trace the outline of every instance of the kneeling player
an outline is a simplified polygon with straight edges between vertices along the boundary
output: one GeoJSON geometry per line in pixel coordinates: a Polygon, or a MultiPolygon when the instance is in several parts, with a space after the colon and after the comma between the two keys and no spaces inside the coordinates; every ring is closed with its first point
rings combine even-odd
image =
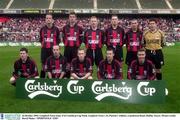
{"type": "Polygon", "coordinates": [[[92,66],[91,61],[90,59],[86,57],[86,51],[83,49],[79,48],[78,50],[77,57],[72,60],[71,65],[71,79],[92,79],[92,66]]]}
{"type": "Polygon", "coordinates": [[[98,79],[121,79],[123,78],[122,67],[119,61],[113,58],[114,56],[114,49],[110,47],[111,48],[107,48],[106,55],[106,59],[101,61],[98,67],[98,79]]]}
{"type": "Polygon", "coordinates": [[[62,79],[64,76],[66,72],[66,66],[67,62],[66,58],[61,55],[60,53],[60,49],[58,45],[54,45],[56,46],[53,46],[53,56],[51,56],[47,59],[46,63],[46,67],[45,67],[48,74],[48,78],[57,78],[62,79]]]}
{"type": "Polygon", "coordinates": [[[10,79],[10,83],[15,86],[16,84],[16,80],[19,78],[38,78],[38,74],[39,76],[36,64],[28,55],[28,49],[26,48],[21,48],[20,51],[20,59],[16,60],[14,64],[14,70],[13,75],[10,79]]]}
{"type": "Polygon", "coordinates": [[[138,49],[137,56],[137,60],[133,60],[129,66],[128,67],[128,79],[143,80],[154,80],[156,75],[155,71],[155,67],[153,63],[149,60],[146,59],[146,53],[144,49],[140,49],[139,51],[138,49]]]}

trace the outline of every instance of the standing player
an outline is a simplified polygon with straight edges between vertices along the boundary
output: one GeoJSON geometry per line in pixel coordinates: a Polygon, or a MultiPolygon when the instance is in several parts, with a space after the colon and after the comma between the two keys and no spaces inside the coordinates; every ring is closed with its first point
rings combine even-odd
{"type": "Polygon", "coordinates": [[[48,58],[46,62],[46,67],[45,67],[48,74],[48,78],[57,78],[62,79],[64,76],[66,72],[66,66],[67,62],[65,57],[64,57],[60,54],[60,50],[59,45],[55,45],[54,47],[53,45],[53,55],[49,57],[48,58]]]}
{"type": "Polygon", "coordinates": [[[126,64],[129,65],[130,65],[133,60],[137,59],[137,52],[141,47],[142,49],[142,44],[141,46],[142,41],[142,37],[143,33],[138,29],[138,21],[136,19],[132,19],[134,20],[131,20],[130,24],[131,28],[126,34],[125,37],[125,41],[127,50],[126,59],[126,64]]]}
{"type": "Polygon", "coordinates": [[[110,27],[107,29],[105,35],[106,33],[106,43],[107,47],[113,47],[115,50],[115,59],[116,59],[120,62],[124,61],[123,60],[123,51],[122,47],[124,42],[123,43],[124,39],[124,29],[119,26],[118,23],[119,22],[118,17],[117,15],[112,15],[111,20],[111,27],[110,27]]]}
{"type": "Polygon", "coordinates": [[[101,49],[104,42],[104,35],[103,31],[98,28],[98,19],[94,16],[93,15],[90,19],[90,25],[91,27],[85,31],[84,36],[84,40],[87,50],[87,57],[91,59],[92,65],[94,64],[94,61],[97,67],[102,59],[103,61],[103,56],[102,51],[101,49]]]}
{"type": "MultiPolygon", "coordinates": [[[[82,28],[77,25],[77,18],[75,13],[73,12],[72,11],[69,15],[69,24],[67,24],[67,25],[63,27],[63,42],[65,47],[64,50],[64,55],[67,59],[68,64],[67,69],[71,68],[70,67],[70,64],[73,58],[75,58],[77,55],[77,50],[81,44],[82,42],[83,32],[82,28]]],[[[70,77],[70,71],[66,71],[69,73],[67,73],[67,77],[70,77]]]]}
{"type": "Polygon", "coordinates": [[[148,29],[145,33],[144,31],[143,39],[144,37],[142,44],[143,42],[143,44],[146,49],[147,58],[152,61],[155,65],[156,71],[156,76],[157,80],[162,80],[162,76],[161,69],[162,65],[164,65],[164,59],[162,51],[162,48],[165,44],[164,33],[160,30],[157,28],[157,24],[155,19],[150,19],[149,22],[149,31],[148,29]]]}
{"type": "Polygon", "coordinates": [[[119,79],[119,80],[123,79],[122,67],[119,61],[115,59],[114,58],[114,49],[110,47],[111,48],[107,48],[106,55],[106,59],[101,61],[98,67],[98,79],[119,79]]]}
{"type": "Polygon", "coordinates": [[[71,79],[92,79],[92,66],[91,61],[90,59],[86,57],[86,53],[85,49],[81,49],[79,48],[78,50],[77,57],[72,60],[71,65],[71,79]]]}
{"type": "Polygon", "coordinates": [[[51,14],[47,14],[45,20],[46,24],[45,26],[41,28],[40,32],[40,36],[41,50],[41,58],[42,68],[40,77],[43,78],[45,78],[45,63],[47,58],[52,55],[52,47],[55,45],[59,45],[60,41],[59,36],[60,32],[58,28],[55,25],[54,27],[53,21],[54,23],[53,16],[51,14]]]}
{"type": "Polygon", "coordinates": [[[146,53],[144,49],[140,49],[139,51],[138,49],[137,58],[137,59],[132,61],[130,65],[129,63],[128,70],[128,76],[127,76],[129,80],[133,80],[131,79],[138,80],[154,80],[156,75],[155,72],[155,67],[153,63],[149,60],[146,58],[144,57],[146,57],[146,53]]]}
{"type": "Polygon", "coordinates": [[[14,70],[13,75],[10,79],[10,83],[15,86],[16,84],[16,80],[19,78],[37,78],[39,74],[38,75],[38,70],[35,62],[29,57],[28,53],[28,49],[26,48],[21,48],[20,51],[20,59],[16,60],[14,64],[14,70]]]}

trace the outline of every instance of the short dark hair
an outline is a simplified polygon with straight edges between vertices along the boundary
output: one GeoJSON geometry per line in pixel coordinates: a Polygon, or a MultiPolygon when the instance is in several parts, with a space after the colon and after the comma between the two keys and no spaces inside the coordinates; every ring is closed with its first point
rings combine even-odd
{"type": "Polygon", "coordinates": [[[26,51],[24,52],[28,53],[28,49],[24,47],[19,50],[21,51],[26,51]]]}
{"type": "Polygon", "coordinates": [[[142,48],[137,51],[139,52],[145,52],[147,51],[143,48],[142,48]]]}
{"type": "Polygon", "coordinates": [[[111,19],[113,17],[117,17],[118,19],[118,15],[114,14],[112,14],[111,19]]]}
{"type": "Polygon", "coordinates": [[[111,52],[115,53],[115,49],[112,47],[107,47],[106,51],[113,51],[111,52]]]}
{"type": "Polygon", "coordinates": [[[149,20],[149,24],[151,22],[153,22],[157,23],[157,20],[154,18],[150,18],[149,20]]]}
{"type": "Polygon", "coordinates": [[[79,51],[83,50],[86,54],[86,48],[80,47],[79,46],[78,51],[79,51]]]}
{"type": "Polygon", "coordinates": [[[76,13],[73,11],[72,10],[69,14],[69,17],[71,15],[75,15],[76,17],[76,13]]]}
{"type": "Polygon", "coordinates": [[[46,16],[49,15],[53,17],[54,16],[50,13],[47,13],[46,16]]]}

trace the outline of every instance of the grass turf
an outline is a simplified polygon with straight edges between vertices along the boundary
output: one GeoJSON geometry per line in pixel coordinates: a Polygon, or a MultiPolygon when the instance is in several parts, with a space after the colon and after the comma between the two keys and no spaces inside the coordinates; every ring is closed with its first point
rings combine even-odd
{"type": "MultiPolygon", "coordinates": [[[[139,113],[140,112],[144,113],[151,112],[151,113],[158,112],[176,112],[174,113],[180,112],[180,91],[179,93],[180,85],[179,75],[180,71],[180,47],[178,44],[177,46],[164,48],[165,64],[163,68],[163,77],[167,84],[167,87],[169,91],[169,95],[166,98],[166,103],[162,104],[120,104],[114,103],[92,102],[70,101],[50,100],[31,100],[17,99],[15,95],[15,88],[9,84],[9,79],[11,76],[13,69],[13,64],[15,60],[19,57],[19,47],[0,47],[0,83],[0,112],[28,112],[32,113],[36,112],[40,112],[47,113],[45,112],[58,113],[64,113],[68,112],[72,113],[76,112],[95,113],[103,113],[107,112],[112,113],[116,112],[117,113],[128,113],[135,112],[139,113]]],[[[28,47],[30,56],[37,62],[40,71],[40,47],[28,47]]],[[[124,78],[126,78],[126,73],[127,69],[126,65],[123,65],[124,69],[123,74],[124,72],[124,78]]],[[[94,71],[93,75],[96,79],[96,68],[94,65],[94,71]]]]}

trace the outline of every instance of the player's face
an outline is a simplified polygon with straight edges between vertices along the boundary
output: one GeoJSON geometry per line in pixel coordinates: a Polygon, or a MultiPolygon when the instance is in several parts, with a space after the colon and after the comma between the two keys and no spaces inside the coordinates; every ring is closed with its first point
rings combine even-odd
{"type": "Polygon", "coordinates": [[[112,50],[110,50],[106,52],[107,61],[111,62],[113,60],[114,54],[112,50]]]}
{"type": "Polygon", "coordinates": [[[137,29],[138,28],[138,24],[137,20],[133,20],[132,22],[131,20],[131,28],[133,29],[137,29]]]}
{"type": "Polygon", "coordinates": [[[149,29],[151,30],[155,30],[157,26],[155,21],[150,21],[149,24],[149,29]]]}
{"type": "Polygon", "coordinates": [[[52,24],[53,22],[53,20],[52,15],[46,15],[46,19],[45,20],[46,24],[52,24]]]}
{"type": "Polygon", "coordinates": [[[118,17],[116,16],[112,16],[111,20],[111,24],[114,25],[118,25],[118,17]]]}
{"type": "Polygon", "coordinates": [[[142,52],[138,52],[137,55],[139,63],[144,63],[146,54],[145,51],[140,51],[142,52]]]}
{"type": "Polygon", "coordinates": [[[97,18],[91,18],[90,23],[92,28],[93,26],[93,28],[96,27],[97,27],[98,23],[98,22],[97,18]]]}
{"type": "Polygon", "coordinates": [[[26,61],[28,56],[28,52],[27,54],[26,51],[20,51],[20,57],[22,61],[26,61]]]}
{"type": "Polygon", "coordinates": [[[77,54],[80,61],[84,61],[86,54],[84,50],[78,50],[78,54],[77,54]]]}
{"type": "Polygon", "coordinates": [[[76,21],[76,15],[72,14],[70,15],[69,16],[69,22],[71,23],[75,23],[76,21]]]}
{"type": "Polygon", "coordinates": [[[54,57],[59,57],[60,53],[60,49],[59,46],[53,46],[53,53],[54,57]]]}

